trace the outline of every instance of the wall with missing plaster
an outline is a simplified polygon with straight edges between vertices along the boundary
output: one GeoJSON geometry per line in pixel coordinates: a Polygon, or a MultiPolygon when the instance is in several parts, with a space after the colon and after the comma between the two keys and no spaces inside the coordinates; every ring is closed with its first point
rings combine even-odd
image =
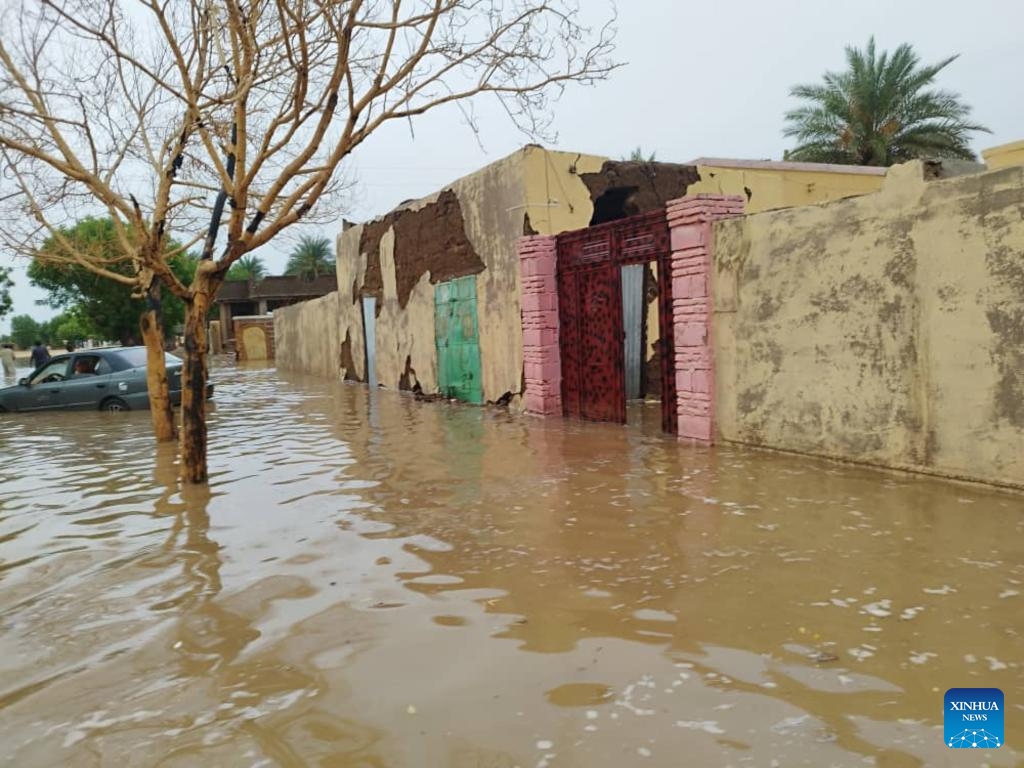
{"type": "Polygon", "coordinates": [[[1024,166],[927,182],[921,162],[891,168],[880,192],[827,204],[765,213],[715,224],[712,337],[716,369],[717,429],[721,439],[994,482],[1024,486],[1024,166]]]}
{"type": "MultiPolygon", "coordinates": [[[[366,381],[362,297],[377,297],[375,328],[376,374],[381,386],[410,389],[418,384],[425,394],[436,392],[438,382],[434,319],[434,286],[439,282],[469,275],[476,275],[483,400],[495,401],[507,393],[521,393],[523,368],[521,309],[521,282],[516,241],[525,232],[549,234],[588,226],[594,212],[595,180],[606,174],[624,177],[623,165],[602,158],[529,146],[456,182],[432,196],[406,204],[379,219],[344,231],[337,240],[340,338],[349,340],[343,376],[366,381]]],[[[672,197],[685,193],[685,185],[666,183],[672,197]]]]}

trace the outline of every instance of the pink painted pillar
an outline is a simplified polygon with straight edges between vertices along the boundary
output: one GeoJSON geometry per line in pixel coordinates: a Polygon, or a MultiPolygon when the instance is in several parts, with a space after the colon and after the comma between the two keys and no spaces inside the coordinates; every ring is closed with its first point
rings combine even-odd
{"type": "Polygon", "coordinates": [[[698,194],[669,202],[666,207],[671,237],[672,259],[672,286],[678,420],[678,434],[680,438],[710,444],[714,442],[714,363],[711,342],[711,273],[713,240],[712,223],[717,220],[743,215],[745,202],[741,196],[698,194]]]}
{"type": "Polygon", "coordinates": [[[548,416],[562,414],[558,303],[556,269],[557,261],[556,238],[552,236],[531,236],[520,238],[518,242],[522,289],[521,300],[523,336],[525,390],[524,396],[525,407],[528,412],[548,416]]]}

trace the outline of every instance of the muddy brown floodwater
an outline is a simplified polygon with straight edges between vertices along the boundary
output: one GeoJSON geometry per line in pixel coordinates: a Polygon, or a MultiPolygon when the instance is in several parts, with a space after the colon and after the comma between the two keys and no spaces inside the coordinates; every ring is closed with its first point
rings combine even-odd
{"type": "Polygon", "coordinates": [[[251,369],[216,369],[217,399],[211,418],[211,489],[178,488],[173,452],[154,450],[147,414],[41,414],[0,417],[0,761],[15,766],[452,766],[456,768],[672,766],[1011,766],[1024,761],[1024,497],[1018,494],[747,450],[689,448],[657,434],[657,406],[635,411],[631,428],[513,418],[502,412],[417,402],[400,395],[251,369]],[[941,723],[946,688],[999,686],[1006,695],[1006,747],[966,755],[943,746],[941,723]]]}

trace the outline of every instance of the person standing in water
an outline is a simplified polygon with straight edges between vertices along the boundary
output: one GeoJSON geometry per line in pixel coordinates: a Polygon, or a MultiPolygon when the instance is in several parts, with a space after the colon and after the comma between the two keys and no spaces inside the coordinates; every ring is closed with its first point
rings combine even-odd
{"type": "Polygon", "coordinates": [[[41,343],[43,342],[37,340],[31,350],[31,361],[34,369],[36,370],[42,367],[48,363],[50,359],[50,355],[47,348],[41,343]]]}
{"type": "Polygon", "coordinates": [[[0,364],[2,364],[3,376],[9,379],[14,378],[16,374],[14,352],[12,344],[6,343],[0,347],[0,364]]]}

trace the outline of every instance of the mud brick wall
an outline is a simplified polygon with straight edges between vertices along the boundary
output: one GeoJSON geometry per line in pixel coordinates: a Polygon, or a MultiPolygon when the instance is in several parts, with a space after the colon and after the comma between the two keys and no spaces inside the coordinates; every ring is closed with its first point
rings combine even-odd
{"type": "Polygon", "coordinates": [[[518,242],[522,289],[523,345],[525,389],[524,404],[527,412],[543,415],[562,415],[561,386],[561,368],[556,267],[557,263],[556,238],[552,236],[522,237],[518,242]]]}

